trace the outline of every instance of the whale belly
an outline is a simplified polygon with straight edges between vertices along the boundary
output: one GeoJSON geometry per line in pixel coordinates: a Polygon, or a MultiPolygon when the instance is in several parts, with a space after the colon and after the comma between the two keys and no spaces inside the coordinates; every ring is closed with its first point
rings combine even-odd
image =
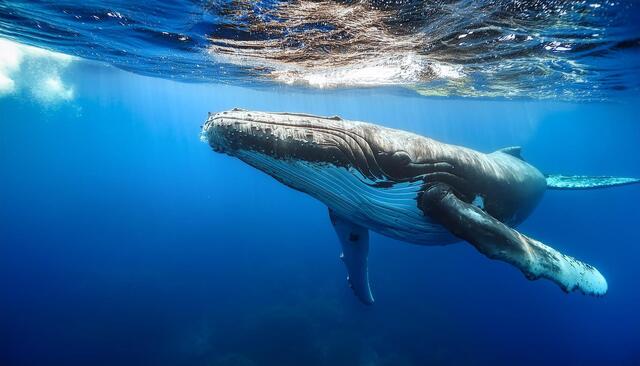
{"type": "Polygon", "coordinates": [[[459,241],[450,232],[424,215],[417,205],[417,196],[422,186],[422,181],[397,183],[388,187],[376,186],[376,182],[365,177],[358,170],[339,167],[325,163],[316,163],[292,159],[288,160],[276,159],[257,152],[242,151],[236,155],[249,164],[267,173],[288,186],[308,194],[321,201],[338,214],[362,226],[386,236],[420,245],[443,245],[459,241]]]}

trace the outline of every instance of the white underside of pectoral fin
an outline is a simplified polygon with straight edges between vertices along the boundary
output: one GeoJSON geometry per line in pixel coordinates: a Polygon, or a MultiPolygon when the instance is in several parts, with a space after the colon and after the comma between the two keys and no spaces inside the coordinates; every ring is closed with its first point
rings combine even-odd
{"type": "Polygon", "coordinates": [[[337,215],[330,210],[330,218],[335,230],[341,244],[342,250],[340,257],[347,269],[348,275],[347,280],[355,295],[364,303],[368,305],[373,304],[374,300],[369,283],[368,268],[369,234],[368,229],[353,223],[347,219],[337,215]]]}
{"type": "Polygon", "coordinates": [[[602,274],[594,267],[562,253],[536,240],[532,239],[520,234],[522,238],[530,249],[532,262],[530,266],[525,274],[534,278],[547,278],[557,283],[564,290],[568,292],[575,291],[579,291],[587,295],[600,296],[605,295],[608,289],[608,285],[606,280],[602,274]]]}

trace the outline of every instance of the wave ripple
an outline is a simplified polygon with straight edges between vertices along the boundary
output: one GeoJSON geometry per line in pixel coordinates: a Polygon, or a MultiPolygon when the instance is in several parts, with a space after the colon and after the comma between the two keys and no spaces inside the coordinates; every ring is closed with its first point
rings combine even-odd
{"type": "Polygon", "coordinates": [[[403,85],[426,95],[549,98],[587,100],[612,98],[620,93],[640,90],[640,17],[636,2],[604,0],[478,0],[385,0],[303,0],[161,1],[157,2],[107,1],[73,1],[41,2],[8,0],[0,3],[0,36],[21,42],[81,57],[98,60],[141,74],[190,81],[241,83],[251,85],[276,82],[322,87],[403,85]]]}

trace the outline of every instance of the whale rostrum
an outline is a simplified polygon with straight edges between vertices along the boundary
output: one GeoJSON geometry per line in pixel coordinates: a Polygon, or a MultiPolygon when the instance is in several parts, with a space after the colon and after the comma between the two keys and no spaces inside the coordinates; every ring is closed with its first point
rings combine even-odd
{"type": "Polygon", "coordinates": [[[444,245],[465,240],[487,257],[509,263],[523,272],[528,279],[547,278],[568,292],[576,290],[588,295],[605,295],[608,283],[597,269],[517,231],[513,228],[529,216],[547,189],[584,189],[638,183],[638,179],[629,178],[545,175],[522,159],[520,147],[510,147],[486,154],[467,148],[444,143],[408,132],[362,122],[350,121],[337,117],[325,117],[295,113],[272,113],[234,109],[210,115],[202,129],[202,138],[216,151],[236,157],[292,188],[306,193],[324,203],[329,209],[329,215],[342,247],[341,257],[347,268],[348,281],[356,296],[366,305],[374,302],[368,275],[369,230],[400,240],[421,245],[444,245]]]}

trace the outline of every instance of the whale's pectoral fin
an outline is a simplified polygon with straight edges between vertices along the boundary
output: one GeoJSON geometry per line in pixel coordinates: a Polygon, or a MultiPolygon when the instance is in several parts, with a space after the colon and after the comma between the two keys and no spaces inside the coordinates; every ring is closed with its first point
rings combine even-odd
{"type": "Polygon", "coordinates": [[[349,284],[357,297],[364,303],[369,305],[374,303],[374,301],[369,283],[368,268],[369,233],[367,229],[352,222],[336,214],[331,210],[329,210],[330,218],[341,244],[342,248],[341,258],[347,268],[349,284]]]}
{"type": "Polygon", "coordinates": [[[546,278],[558,284],[563,290],[568,292],[578,290],[585,294],[594,295],[604,295],[608,289],[606,281],[596,268],[563,254],[548,246],[524,235],[502,223],[478,207],[460,200],[446,184],[436,184],[425,191],[421,198],[421,207],[424,213],[444,226],[455,235],[469,242],[481,252],[490,258],[504,261],[513,265],[520,269],[528,279],[546,278]]]}

